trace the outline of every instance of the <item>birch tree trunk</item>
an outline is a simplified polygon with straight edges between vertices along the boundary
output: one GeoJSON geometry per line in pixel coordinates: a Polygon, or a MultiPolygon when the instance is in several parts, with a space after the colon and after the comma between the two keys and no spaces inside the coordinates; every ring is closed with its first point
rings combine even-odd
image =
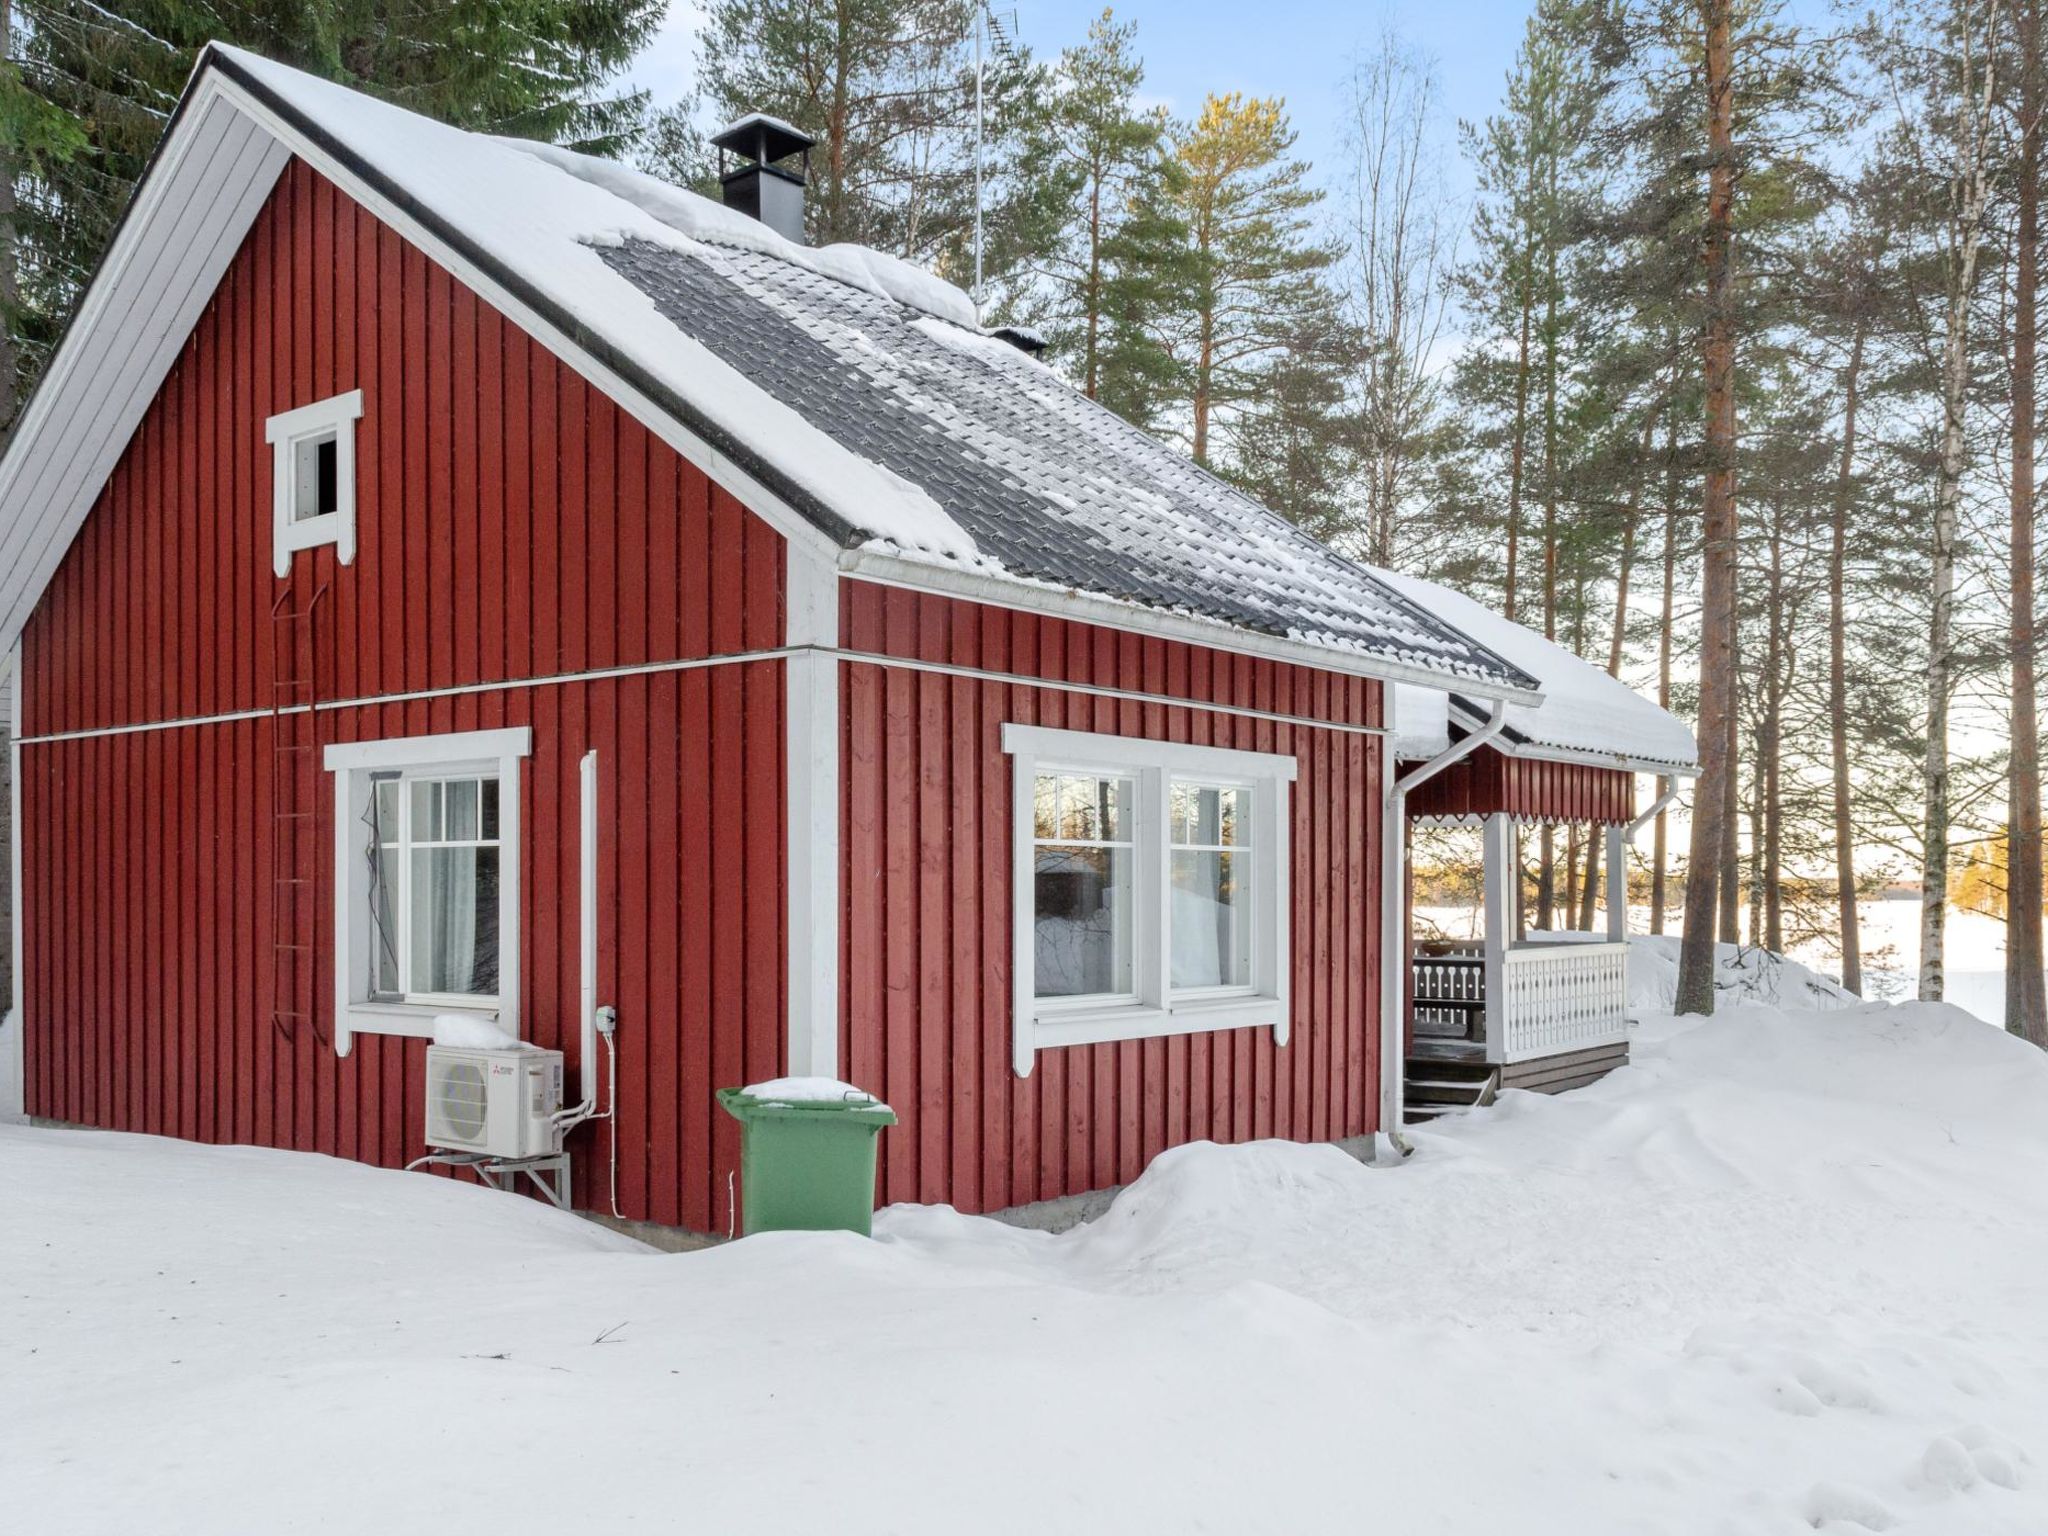
{"type": "MultiPolygon", "coordinates": [[[[1676,595],[1679,475],[1677,455],[1678,420],[1675,411],[1667,417],[1665,435],[1665,504],[1663,538],[1657,700],[1660,708],[1670,709],[1676,595]]],[[[1666,919],[1669,846],[1667,812],[1658,812],[1653,829],[1651,912],[1651,934],[1663,935],[1666,919]]]]}
{"type": "MultiPolygon", "coordinates": [[[[1557,250],[1554,235],[1546,239],[1544,315],[1542,331],[1544,358],[1543,448],[1543,607],[1545,639],[1555,641],[1557,633],[1557,449],[1559,352],[1557,326],[1558,307],[1557,250]]],[[[1557,894],[1555,826],[1546,822],[1541,833],[1537,927],[1551,929],[1557,894]]],[[[1550,189],[1553,198],[1546,204],[1547,218],[1554,216],[1554,161],[1550,189]]],[[[1570,921],[1569,894],[1565,910],[1566,923],[1570,921]]]]}
{"type": "MultiPolygon", "coordinates": [[[[1959,63],[1962,144],[1954,183],[1950,248],[1945,254],[1947,298],[1941,365],[1943,420],[1929,568],[1931,595],[1926,676],[1926,729],[1920,943],[1917,997],[1924,1001],[1940,1001],[1944,995],[1950,800],[1949,712],[1953,683],[1953,618],[1956,555],[1966,446],[1965,415],[1969,377],[1969,323],[1986,208],[1992,184],[1989,142],[1996,70],[1994,53],[1985,48],[1980,64],[1974,29],[1964,26],[1959,63]]],[[[1986,6],[1987,23],[1997,10],[1995,2],[1986,6]]]]}
{"type": "Polygon", "coordinates": [[[1846,572],[1848,527],[1857,439],[1859,394],[1868,326],[1867,315],[1858,311],[1843,382],[1843,440],[1831,517],[1829,556],[1829,699],[1835,869],[1843,987],[1860,996],[1862,986],[1848,738],[1848,700],[1846,654],[1846,572]]]}
{"type": "Polygon", "coordinates": [[[1782,721],[1788,681],[1786,673],[1786,606],[1782,517],[1773,517],[1771,536],[1763,710],[1758,737],[1760,771],[1757,798],[1760,838],[1753,838],[1758,873],[1751,885],[1760,898],[1762,944],[1773,953],[1784,953],[1782,844],[1782,721]]]}
{"type": "Polygon", "coordinates": [[[1521,315],[1516,367],[1516,404],[1510,458],[1510,482],[1504,582],[1504,615],[1511,623],[1516,617],[1517,605],[1519,541],[1522,523],[1522,504],[1527,445],[1530,350],[1533,303],[1533,240],[1525,246],[1521,290],[1521,315]]]}
{"type": "Polygon", "coordinates": [[[1734,0],[1699,0],[1708,134],[1708,194],[1704,221],[1705,309],[1701,348],[1705,409],[1700,707],[1698,732],[1702,772],[1694,796],[1683,933],[1675,1009],[1680,1014],[1711,1014],[1714,1006],[1714,927],[1722,852],[1732,834],[1726,807],[1734,681],[1733,654],[1736,609],[1735,380],[1737,318],[1734,282],[1734,203],[1736,166],[1731,16],[1734,0]]]}

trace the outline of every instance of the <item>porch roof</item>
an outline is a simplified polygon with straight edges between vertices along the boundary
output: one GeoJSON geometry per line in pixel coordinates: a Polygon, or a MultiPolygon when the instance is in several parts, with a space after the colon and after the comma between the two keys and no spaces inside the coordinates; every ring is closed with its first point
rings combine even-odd
{"type": "MultiPolygon", "coordinates": [[[[1447,586],[1410,576],[1384,572],[1384,579],[1417,605],[1507,658],[1537,679],[1545,697],[1539,705],[1509,704],[1498,747],[1506,756],[1557,760],[1647,772],[1689,774],[1697,770],[1698,750],[1691,730],[1679,719],[1599,667],[1447,586]]],[[[1399,760],[1428,759],[1486,718],[1486,709],[1453,691],[1400,682],[1394,686],[1391,714],[1399,760]]]]}

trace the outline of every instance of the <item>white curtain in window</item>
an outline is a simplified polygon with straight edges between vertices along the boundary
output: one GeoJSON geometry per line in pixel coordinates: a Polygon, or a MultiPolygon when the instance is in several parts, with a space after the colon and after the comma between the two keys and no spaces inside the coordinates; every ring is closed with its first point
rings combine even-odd
{"type": "Polygon", "coordinates": [[[425,969],[429,974],[415,977],[415,990],[464,994],[477,990],[472,983],[477,961],[478,849],[431,849],[416,851],[413,889],[417,926],[413,951],[416,970],[425,969]]]}

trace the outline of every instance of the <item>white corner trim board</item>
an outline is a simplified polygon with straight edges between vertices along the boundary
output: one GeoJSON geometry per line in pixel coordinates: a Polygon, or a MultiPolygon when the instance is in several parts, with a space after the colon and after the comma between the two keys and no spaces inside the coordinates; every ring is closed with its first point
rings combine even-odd
{"type": "Polygon", "coordinates": [[[334,1044],[337,1055],[348,1055],[355,1032],[431,1037],[436,1014],[469,1011],[490,1013],[516,1035],[519,1029],[519,956],[520,870],[523,859],[520,817],[520,763],[532,754],[532,732],[527,726],[503,729],[330,744],[324,751],[324,768],[335,775],[334,836],[334,1044]],[[450,996],[429,1000],[372,996],[370,869],[362,841],[377,774],[435,778],[465,771],[495,776],[499,782],[499,997],[484,1004],[450,996]]]}
{"type": "Polygon", "coordinates": [[[10,769],[8,803],[10,858],[6,876],[10,883],[11,994],[6,1003],[13,1023],[0,1040],[0,1103],[20,1113],[25,1107],[25,964],[23,900],[22,746],[25,688],[22,663],[23,647],[18,638],[6,656],[5,667],[9,737],[7,748],[10,769]]]}
{"type": "Polygon", "coordinates": [[[288,575],[296,552],[330,544],[336,547],[336,558],[342,565],[352,564],[355,554],[355,424],[363,415],[363,392],[358,389],[272,416],[265,423],[265,439],[273,448],[274,573],[281,578],[288,575]],[[332,506],[323,507],[316,502],[324,477],[314,466],[320,462],[319,448],[331,444],[332,506]]]}
{"type": "MultiPolygon", "coordinates": [[[[1291,788],[1299,769],[1295,757],[1012,724],[1003,725],[1003,749],[1012,759],[1013,1071],[1027,1077],[1039,1049],[1250,1027],[1270,1027],[1279,1047],[1290,1041],[1291,788]],[[1092,776],[1119,781],[1124,825],[1101,834],[1111,871],[1102,911],[1128,914],[1107,939],[1112,971],[1128,984],[1087,992],[1042,985],[1038,968],[1059,923],[1092,930],[1094,921],[1039,913],[1038,861],[1042,843],[1076,842],[1065,833],[1040,839],[1035,817],[1040,776],[1092,776]],[[1175,909],[1199,911],[1199,890],[1182,891],[1173,874],[1176,855],[1232,861],[1231,902],[1209,898],[1214,913],[1196,918],[1195,958],[1176,947],[1175,909]],[[1200,844],[1190,833],[1178,844],[1172,822],[1174,789],[1243,791],[1241,824],[1200,844]],[[1176,968],[1211,966],[1216,973],[1198,982],[1175,981],[1176,968]],[[1228,916],[1237,948],[1224,975],[1226,948],[1217,929],[1228,916]]],[[[1100,934],[1089,930],[1080,942],[1102,944],[1100,934]]]]}

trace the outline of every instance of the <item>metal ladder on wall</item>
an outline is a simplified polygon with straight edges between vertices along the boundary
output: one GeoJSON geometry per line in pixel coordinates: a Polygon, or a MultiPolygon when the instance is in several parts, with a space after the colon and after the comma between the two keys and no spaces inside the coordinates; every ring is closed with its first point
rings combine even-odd
{"type": "Polygon", "coordinates": [[[322,582],[303,606],[297,602],[298,579],[290,576],[272,606],[272,830],[271,847],[273,974],[272,1023],[281,1034],[294,1038],[301,1025],[319,1035],[315,1006],[315,931],[318,823],[316,811],[320,767],[316,620],[329,588],[322,582]]]}

